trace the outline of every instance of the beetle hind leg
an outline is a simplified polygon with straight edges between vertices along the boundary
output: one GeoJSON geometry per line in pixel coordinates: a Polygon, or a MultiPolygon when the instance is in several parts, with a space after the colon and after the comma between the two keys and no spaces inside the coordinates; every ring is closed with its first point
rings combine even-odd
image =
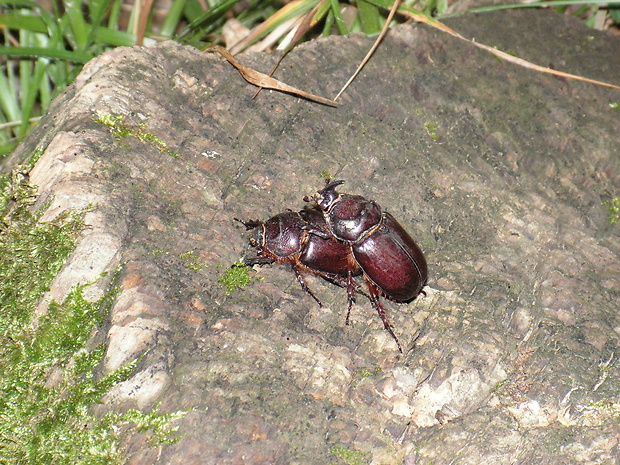
{"type": "Polygon", "coordinates": [[[384,325],[384,327],[391,336],[392,336],[396,343],[400,353],[403,353],[403,351],[399,341],[397,337],[393,331],[393,327],[389,320],[386,310],[384,309],[379,300],[381,293],[374,283],[368,282],[368,286],[370,295],[370,301],[377,311],[384,325]]]}
{"type": "Polygon", "coordinates": [[[321,309],[323,306],[321,302],[308,287],[302,275],[300,270],[295,266],[291,266],[303,290],[307,292],[317,303],[321,309]]]}
{"type": "Polygon", "coordinates": [[[345,322],[346,326],[350,324],[350,315],[353,303],[355,302],[355,298],[356,286],[355,282],[353,280],[353,276],[350,270],[348,273],[346,285],[348,304],[348,308],[345,322]]]}

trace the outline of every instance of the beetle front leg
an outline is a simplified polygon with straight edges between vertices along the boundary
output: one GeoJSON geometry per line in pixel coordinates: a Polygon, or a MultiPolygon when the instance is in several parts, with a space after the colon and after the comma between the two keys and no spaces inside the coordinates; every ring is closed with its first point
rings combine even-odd
{"type": "Polygon", "coordinates": [[[370,295],[371,302],[377,311],[384,325],[384,327],[394,339],[400,352],[403,353],[403,351],[399,341],[397,337],[393,331],[393,327],[390,322],[386,312],[380,303],[379,299],[381,294],[380,290],[377,287],[374,283],[367,281],[368,286],[370,295]]]}
{"type": "Polygon", "coordinates": [[[244,265],[251,266],[258,265],[262,266],[263,265],[267,265],[272,264],[276,261],[274,258],[267,256],[256,256],[258,257],[250,258],[245,258],[243,261],[244,265]]]}
{"type": "Polygon", "coordinates": [[[323,239],[333,239],[332,235],[328,232],[308,225],[305,225],[300,228],[306,231],[310,234],[315,235],[323,239]]]}

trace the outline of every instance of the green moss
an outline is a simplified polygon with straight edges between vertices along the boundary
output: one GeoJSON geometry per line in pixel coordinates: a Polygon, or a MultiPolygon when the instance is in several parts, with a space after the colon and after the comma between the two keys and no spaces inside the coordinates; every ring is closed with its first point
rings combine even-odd
{"type": "Polygon", "coordinates": [[[201,261],[201,257],[196,254],[196,253],[192,251],[181,253],[180,258],[182,261],[184,266],[194,271],[198,272],[202,270],[206,265],[201,261]]]}
{"type": "Polygon", "coordinates": [[[343,447],[337,446],[332,446],[329,450],[330,453],[336,456],[347,465],[361,465],[367,462],[364,452],[351,450],[343,447]]]}
{"type": "Polygon", "coordinates": [[[357,373],[361,378],[365,378],[373,376],[382,373],[382,370],[380,366],[376,365],[372,370],[364,368],[360,369],[357,373]]]}
{"type": "Polygon", "coordinates": [[[4,177],[0,181],[2,188],[0,203],[2,219],[0,227],[0,304],[2,311],[0,322],[0,337],[5,337],[17,330],[30,321],[31,315],[26,309],[32,310],[42,294],[48,290],[50,282],[62,267],[68,254],[74,247],[76,233],[82,229],[82,214],[78,212],[68,212],[47,223],[39,222],[45,208],[32,212],[31,207],[36,200],[36,188],[28,182],[27,174],[20,170],[15,170],[10,178],[4,177]]]}
{"type": "Polygon", "coordinates": [[[102,322],[112,305],[118,290],[111,286],[97,302],[89,302],[82,295],[87,285],[75,286],[63,303],[51,302],[47,312],[33,325],[33,314],[38,302],[74,248],[76,236],[83,226],[81,212],[68,212],[49,222],[40,222],[44,209],[32,211],[37,189],[28,183],[27,171],[31,164],[14,171],[12,177],[0,177],[1,194],[0,201],[2,220],[0,224],[0,340],[0,463],[33,464],[71,463],[76,464],[109,464],[122,463],[121,435],[136,431],[148,430],[154,444],[172,441],[175,430],[171,422],[180,414],[163,415],[157,412],[146,413],[133,411],[122,414],[110,411],[101,418],[90,414],[90,407],[115,385],[131,376],[137,362],[133,362],[106,376],[95,376],[95,368],[101,364],[105,351],[105,345],[90,347],[89,342],[91,334],[102,322]]]}
{"type": "Polygon", "coordinates": [[[169,253],[168,251],[161,249],[157,249],[150,252],[151,255],[156,256],[161,254],[168,255],[169,253]]]}
{"type": "Polygon", "coordinates": [[[243,261],[239,260],[230,267],[226,269],[223,275],[218,278],[218,282],[226,287],[227,293],[231,293],[237,289],[245,286],[250,283],[252,279],[249,275],[248,271],[250,267],[244,264],[243,261]]]}
{"type": "Polygon", "coordinates": [[[92,120],[107,127],[119,142],[126,137],[133,137],[142,142],[155,148],[161,152],[165,153],[173,157],[178,157],[178,155],[167,148],[167,144],[158,137],[151,133],[145,131],[146,125],[142,124],[138,125],[129,125],[123,122],[123,115],[113,115],[98,111],[96,117],[92,120]]]}
{"type": "Polygon", "coordinates": [[[493,390],[493,392],[498,393],[500,393],[505,385],[507,381],[508,380],[503,380],[496,384],[496,385],[493,390]]]}
{"type": "Polygon", "coordinates": [[[424,124],[424,126],[427,132],[433,141],[437,140],[438,139],[437,128],[439,124],[438,122],[428,122],[424,124]]]}
{"type": "Polygon", "coordinates": [[[620,221],[620,198],[615,197],[611,200],[602,203],[602,205],[606,205],[608,207],[609,215],[609,220],[612,225],[620,221]]]}

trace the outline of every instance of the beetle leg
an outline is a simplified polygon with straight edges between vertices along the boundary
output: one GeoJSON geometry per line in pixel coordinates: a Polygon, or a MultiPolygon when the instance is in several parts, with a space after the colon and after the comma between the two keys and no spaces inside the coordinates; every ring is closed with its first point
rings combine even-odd
{"type": "Polygon", "coordinates": [[[318,304],[321,309],[323,306],[321,302],[313,293],[308,287],[298,267],[294,265],[293,264],[292,268],[303,290],[307,292],[318,304]]]}
{"type": "Polygon", "coordinates": [[[333,239],[329,232],[324,231],[320,229],[316,228],[306,225],[305,225],[301,227],[301,228],[309,233],[317,236],[323,239],[333,239]]]}
{"type": "Polygon", "coordinates": [[[245,258],[244,260],[244,264],[248,266],[260,265],[260,266],[264,265],[273,264],[275,261],[275,259],[271,257],[267,256],[257,256],[259,257],[249,258],[245,258]]]}
{"type": "Polygon", "coordinates": [[[356,285],[354,281],[353,282],[353,277],[351,272],[349,269],[347,279],[347,286],[346,286],[348,302],[348,308],[345,322],[346,326],[350,324],[350,315],[353,303],[355,302],[355,297],[356,285]]]}
{"type": "Polygon", "coordinates": [[[400,352],[403,353],[403,351],[399,341],[397,337],[393,331],[392,326],[385,310],[380,303],[379,299],[381,292],[374,283],[367,282],[370,294],[370,298],[371,302],[377,311],[382,321],[383,321],[384,327],[394,339],[400,352]]]}
{"type": "Polygon", "coordinates": [[[348,309],[346,321],[346,324],[349,325],[349,317],[353,303],[356,301],[355,296],[356,293],[364,296],[369,299],[371,298],[367,293],[360,289],[360,287],[354,280],[352,274],[346,278],[342,276],[328,273],[315,273],[322,277],[329,282],[347,290],[348,304],[348,309]]]}

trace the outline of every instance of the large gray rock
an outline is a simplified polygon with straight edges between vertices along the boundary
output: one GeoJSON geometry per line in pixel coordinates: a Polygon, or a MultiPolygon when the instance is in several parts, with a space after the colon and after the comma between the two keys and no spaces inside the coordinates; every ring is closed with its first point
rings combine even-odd
{"type": "MultiPolygon", "coordinates": [[[[171,42],[148,48],[116,49],[90,62],[16,154],[23,157],[39,146],[46,150],[30,177],[42,190],[41,201],[54,197],[47,218],[69,208],[91,207],[80,243],[45,300],[62,298],[75,282],[87,282],[125,262],[120,279],[122,289],[105,330],[109,346],[103,370],[111,370],[145,353],[135,377],[114,389],[97,410],[159,407],[163,411],[190,410],[179,423],[184,436],[175,444],[152,450],[141,436],[127,438],[127,457],[131,464],[335,464],[346,451],[360,464],[503,464],[618,463],[620,433],[619,316],[620,273],[618,225],[612,226],[602,202],[620,194],[619,113],[609,105],[620,101],[620,92],[537,73],[501,61],[475,47],[424,26],[403,26],[392,31],[335,109],[266,90],[252,101],[254,91],[227,62],[171,42]],[[319,308],[284,266],[266,267],[250,272],[261,279],[228,295],[217,279],[239,256],[250,255],[246,232],[232,217],[265,219],[286,209],[302,209],[302,197],[319,189],[323,170],[347,181],[341,190],[373,198],[397,217],[425,251],[431,269],[426,294],[407,304],[384,302],[406,353],[401,355],[367,300],[359,298],[345,327],[346,292],[314,277],[307,281],[326,306],[319,308]],[[123,116],[124,121],[159,137],[178,158],[131,137],[117,141],[107,128],[93,121],[98,111],[123,116]]],[[[586,29],[574,20],[548,12],[516,11],[455,20],[448,23],[465,35],[546,66],[618,83],[620,39],[586,29]]],[[[276,74],[284,82],[327,97],[335,95],[370,47],[372,40],[356,35],[311,42],[293,50],[276,74]]],[[[277,57],[263,54],[238,57],[243,63],[265,72],[277,57]]],[[[94,298],[106,284],[104,279],[90,288],[94,298]]]]}

